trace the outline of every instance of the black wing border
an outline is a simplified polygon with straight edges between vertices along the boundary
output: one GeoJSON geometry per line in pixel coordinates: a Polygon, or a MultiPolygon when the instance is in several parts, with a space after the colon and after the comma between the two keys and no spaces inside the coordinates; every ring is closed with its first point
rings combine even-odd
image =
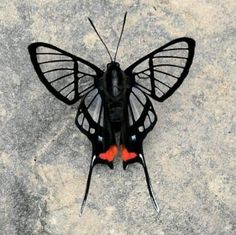
{"type": "MultiPolygon", "coordinates": [[[[94,77],[94,80],[97,76],[98,78],[102,76],[103,75],[103,71],[93,64],[83,59],[63,50],[57,47],[47,43],[41,42],[34,42],[28,46],[28,49],[32,63],[37,74],[40,80],[53,95],[65,103],[69,105],[71,105],[77,102],[81,97],[78,92],[78,83],[77,85],[78,80],[77,73],[78,69],[78,65],[77,63],[78,61],[90,67],[95,71],[97,75],[92,77],[94,77]],[[41,70],[41,69],[38,62],[37,57],[36,49],[41,46],[54,50],[55,50],[61,53],[65,56],[71,57],[74,63],[74,68],[75,94],[75,98],[71,101],[67,99],[62,95],[54,88],[49,83],[41,70]]],[[[85,93],[81,96],[83,96],[87,93],[85,93]]]]}

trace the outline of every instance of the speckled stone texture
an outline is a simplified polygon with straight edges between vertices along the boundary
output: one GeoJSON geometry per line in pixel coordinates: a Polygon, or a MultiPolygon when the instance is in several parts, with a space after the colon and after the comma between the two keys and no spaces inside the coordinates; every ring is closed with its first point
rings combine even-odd
{"type": "Polygon", "coordinates": [[[232,235],[236,233],[235,140],[236,125],[235,120],[235,76],[236,4],[234,0],[182,0],[147,0],[115,0],[111,1],[61,0],[0,0],[0,93],[1,97],[0,106],[1,133],[0,148],[0,235],[50,234],[55,235],[112,234],[187,235],[195,234],[208,235],[232,235]],[[87,17],[91,17],[114,54],[124,13],[128,9],[127,24],[118,57],[123,69],[139,58],[174,38],[186,36],[194,38],[197,42],[195,58],[188,77],[174,95],[163,103],[154,103],[159,120],[156,126],[146,139],[144,149],[154,190],[160,202],[161,214],[157,217],[146,188],[143,171],[140,165],[134,165],[124,172],[120,157],[116,158],[113,172],[104,166],[97,166],[94,171],[89,197],[83,216],[79,216],[91,155],[91,145],[85,136],[81,134],[74,124],[77,106],[67,106],[52,96],[41,83],[33,69],[27,49],[28,44],[37,41],[47,42],[88,60],[102,68],[106,66],[109,59],[102,45],[89,24],[87,17]]]}

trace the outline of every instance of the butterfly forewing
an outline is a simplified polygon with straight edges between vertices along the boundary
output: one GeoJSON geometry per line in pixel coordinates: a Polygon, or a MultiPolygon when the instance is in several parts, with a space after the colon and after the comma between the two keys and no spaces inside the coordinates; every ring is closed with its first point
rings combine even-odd
{"type": "Polygon", "coordinates": [[[163,101],[171,95],[180,85],[184,79],[187,75],[193,59],[195,43],[193,39],[187,38],[181,38],[174,40],[144,57],[139,60],[125,70],[125,72],[135,80],[135,86],[141,89],[145,93],[149,95],[154,99],[158,101],[163,101]]]}
{"type": "Polygon", "coordinates": [[[40,79],[49,90],[58,98],[64,102],[68,104],[72,104],[79,100],[83,96],[94,88],[95,79],[100,77],[104,73],[94,65],[82,59],[60,49],[54,46],[44,43],[34,43],[29,46],[29,50],[31,57],[32,62],[37,73],[40,79]]]}

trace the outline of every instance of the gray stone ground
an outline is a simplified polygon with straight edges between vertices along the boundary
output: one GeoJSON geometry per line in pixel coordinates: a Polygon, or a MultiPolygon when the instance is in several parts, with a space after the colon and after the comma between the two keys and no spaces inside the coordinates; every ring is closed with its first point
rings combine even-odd
{"type": "Polygon", "coordinates": [[[235,150],[235,73],[235,17],[236,5],[234,0],[219,1],[195,0],[186,1],[152,0],[121,1],[35,0],[28,1],[14,0],[0,0],[0,50],[1,54],[0,67],[1,100],[0,107],[1,131],[0,152],[0,235],[29,234],[77,235],[88,234],[126,234],[175,235],[204,234],[231,235],[236,234],[235,150]],[[96,166],[86,209],[80,218],[79,213],[90,161],[91,147],[86,137],[79,132],[74,123],[77,105],[69,107],[53,97],[40,82],[33,69],[28,55],[27,46],[34,41],[48,42],[84,58],[104,68],[108,60],[107,54],[87,21],[87,16],[91,16],[114,54],[123,15],[128,10],[127,24],[118,57],[123,69],[148,52],[177,37],[188,36],[194,38],[197,43],[195,59],[189,75],[179,90],[166,102],[154,104],[160,120],[154,130],[147,138],[145,144],[146,157],[154,189],[160,201],[161,215],[157,217],[149,198],[144,179],[143,171],[139,165],[132,166],[127,171],[123,171],[120,158],[115,159],[115,169],[112,171],[102,166],[96,166]]]}

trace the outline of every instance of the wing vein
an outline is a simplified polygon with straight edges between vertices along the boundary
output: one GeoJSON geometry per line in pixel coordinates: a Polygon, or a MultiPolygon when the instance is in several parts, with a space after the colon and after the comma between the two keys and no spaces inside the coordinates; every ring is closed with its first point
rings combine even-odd
{"type": "Polygon", "coordinates": [[[89,108],[95,99],[98,95],[98,91],[97,93],[92,99],[88,105],[87,108],[88,110],[89,108]]]}
{"type": "Polygon", "coordinates": [[[98,122],[100,125],[102,113],[103,107],[101,103],[101,108],[99,114],[98,122]]]}
{"type": "Polygon", "coordinates": [[[181,59],[189,59],[187,57],[175,56],[155,56],[152,58],[168,58],[181,59]]]}
{"type": "Polygon", "coordinates": [[[41,65],[42,64],[52,63],[61,62],[68,62],[68,61],[72,62],[73,60],[72,59],[68,60],[64,59],[65,60],[53,60],[41,62],[39,62],[37,63],[41,65]]]}
{"type": "Polygon", "coordinates": [[[148,89],[140,84],[136,82],[136,86],[137,85],[141,87],[149,92],[150,92],[152,91],[148,89]]]}
{"type": "Polygon", "coordinates": [[[164,94],[165,94],[160,88],[155,85],[154,84],[155,88],[156,88],[164,94]]]}
{"type": "Polygon", "coordinates": [[[73,81],[71,82],[64,87],[57,92],[60,92],[68,87],[75,82],[73,81]]]}
{"type": "Polygon", "coordinates": [[[177,65],[171,64],[160,64],[152,66],[155,68],[156,67],[169,67],[170,65],[170,67],[183,68],[181,69],[185,68],[185,67],[177,65]]]}
{"type": "Polygon", "coordinates": [[[76,90],[72,89],[67,95],[64,96],[67,97],[74,91],[76,90]]]}
{"type": "Polygon", "coordinates": [[[81,74],[85,76],[89,76],[94,77],[94,75],[83,72],[79,71],[78,70],[77,77],[79,73],[80,74],[81,74]]]}
{"type": "Polygon", "coordinates": [[[56,79],[48,83],[50,83],[51,84],[59,80],[74,74],[74,72],[72,73],[70,73],[56,79]]]}
{"type": "Polygon", "coordinates": [[[133,94],[140,103],[144,106],[143,102],[142,102],[136,94],[132,91],[133,94]]]}
{"type": "Polygon", "coordinates": [[[134,124],[135,120],[134,115],[131,107],[130,102],[128,104],[129,111],[130,110],[132,121],[134,124]]]}
{"type": "Polygon", "coordinates": [[[40,52],[38,53],[36,52],[37,55],[62,55],[65,56],[61,53],[54,53],[40,52]]]}
{"type": "Polygon", "coordinates": [[[161,51],[167,51],[180,50],[189,50],[189,48],[171,48],[169,49],[164,49],[161,51]]]}
{"type": "Polygon", "coordinates": [[[172,88],[166,84],[158,79],[156,78],[154,78],[154,79],[164,85],[169,88],[172,88]]]}
{"type": "Polygon", "coordinates": [[[94,84],[91,85],[82,91],[81,90],[80,97],[81,95],[81,94],[90,89],[94,87],[94,84]]]}
{"type": "Polygon", "coordinates": [[[179,77],[177,77],[169,73],[158,70],[154,69],[155,72],[157,72],[170,76],[174,78],[179,79],[179,77]]]}
{"type": "Polygon", "coordinates": [[[72,68],[57,68],[59,69],[54,69],[42,72],[44,73],[42,74],[44,74],[56,71],[62,71],[60,70],[64,71],[69,70],[70,71],[74,71],[74,69],[72,68]]]}

